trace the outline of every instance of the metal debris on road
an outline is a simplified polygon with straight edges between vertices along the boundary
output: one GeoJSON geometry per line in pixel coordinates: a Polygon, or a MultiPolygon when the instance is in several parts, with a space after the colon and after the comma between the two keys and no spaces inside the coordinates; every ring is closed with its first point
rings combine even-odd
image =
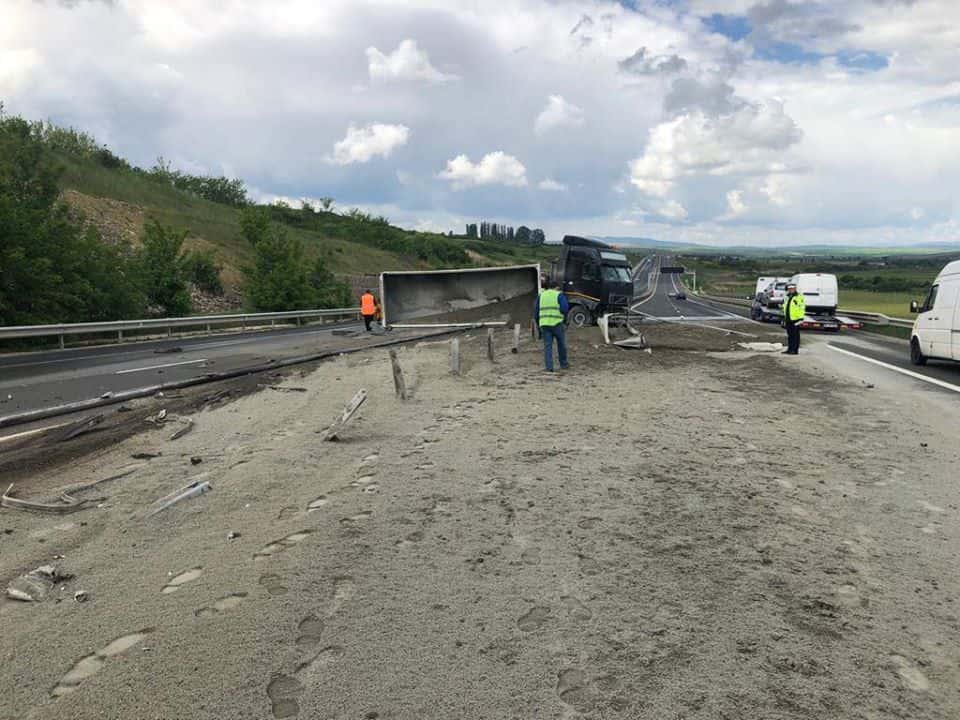
{"type": "Polygon", "coordinates": [[[105,416],[101,415],[80,419],[68,426],[57,438],[57,442],[61,442],[68,441],[94,430],[97,426],[103,422],[105,416]]]}
{"type": "Polygon", "coordinates": [[[161,456],[163,454],[160,452],[139,452],[131,454],[131,458],[141,460],[148,460],[156,458],[161,456]]]}
{"type": "Polygon", "coordinates": [[[10,484],[7,490],[0,499],[0,506],[10,509],[16,509],[43,513],[66,514],[84,509],[97,500],[92,499],[80,500],[65,492],[60,495],[61,503],[47,503],[22,499],[13,497],[12,492],[14,484],[10,484]]]}
{"type": "Polygon", "coordinates": [[[154,503],[154,507],[146,516],[147,518],[152,517],[175,504],[188,499],[202,495],[213,488],[207,481],[195,481],[159,499],[154,503]]]}
{"type": "Polygon", "coordinates": [[[301,387],[288,387],[282,386],[270,385],[268,388],[280,392],[288,392],[304,393],[308,392],[307,388],[301,387]]]}
{"type": "Polygon", "coordinates": [[[80,590],[74,593],[74,600],[79,603],[85,602],[90,598],[87,592],[83,590],[80,590]]]}
{"type": "Polygon", "coordinates": [[[197,465],[202,463],[203,461],[202,457],[197,456],[193,456],[189,459],[192,465],[197,465]]]}

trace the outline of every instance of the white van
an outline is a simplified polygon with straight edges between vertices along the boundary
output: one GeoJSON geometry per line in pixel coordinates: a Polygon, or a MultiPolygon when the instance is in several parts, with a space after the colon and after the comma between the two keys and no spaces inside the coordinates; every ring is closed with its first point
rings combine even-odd
{"type": "Polygon", "coordinates": [[[925,301],[920,308],[912,330],[910,349],[912,364],[923,365],[930,359],[960,360],[960,261],[955,261],[946,265],[937,277],[925,301]]]}
{"type": "Polygon", "coordinates": [[[838,305],[838,284],[836,276],[832,274],[816,273],[803,273],[795,275],[790,279],[791,283],[796,284],[798,292],[804,296],[807,314],[819,314],[834,315],[838,305]]]}

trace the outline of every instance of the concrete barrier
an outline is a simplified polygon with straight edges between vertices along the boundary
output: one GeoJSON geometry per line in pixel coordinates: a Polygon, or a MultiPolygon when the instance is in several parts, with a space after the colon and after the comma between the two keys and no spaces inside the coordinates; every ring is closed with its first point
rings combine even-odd
{"type": "Polygon", "coordinates": [[[426,324],[463,323],[491,321],[524,322],[531,317],[534,303],[540,288],[540,265],[523,265],[505,267],[428,271],[385,272],[380,275],[381,300],[385,326],[415,322],[426,324]]]}

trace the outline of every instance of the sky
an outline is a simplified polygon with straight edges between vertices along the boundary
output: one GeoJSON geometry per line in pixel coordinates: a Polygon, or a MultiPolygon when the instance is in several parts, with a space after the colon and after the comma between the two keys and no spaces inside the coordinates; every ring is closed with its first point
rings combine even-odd
{"type": "Polygon", "coordinates": [[[543,228],[552,242],[566,233],[766,247],[803,244],[893,245],[960,240],[960,4],[954,0],[591,0],[0,0],[0,98],[7,112],[85,129],[133,163],[149,168],[160,155],[187,172],[241,177],[259,200],[333,197],[338,208],[360,207],[408,228],[461,232],[465,223],[485,220],[543,228]]]}

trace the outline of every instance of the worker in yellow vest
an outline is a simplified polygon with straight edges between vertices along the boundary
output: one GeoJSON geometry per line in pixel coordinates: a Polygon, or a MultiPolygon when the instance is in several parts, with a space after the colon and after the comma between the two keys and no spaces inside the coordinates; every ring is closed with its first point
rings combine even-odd
{"type": "Polygon", "coordinates": [[[797,287],[794,283],[789,283],[786,288],[787,294],[782,304],[783,324],[787,333],[787,349],[783,354],[798,355],[800,346],[800,332],[799,323],[805,318],[805,298],[798,292],[797,287]]]}
{"type": "Polygon", "coordinates": [[[372,323],[376,318],[378,307],[376,299],[371,290],[367,289],[361,297],[361,315],[364,321],[366,331],[370,332],[372,323]]]}
{"type": "Polygon", "coordinates": [[[556,340],[558,358],[561,369],[569,369],[565,332],[565,323],[567,314],[569,310],[569,303],[564,294],[558,291],[552,281],[548,280],[544,284],[544,288],[537,300],[534,311],[534,317],[539,326],[544,344],[544,359],[546,371],[553,372],[554,368],[553,359],[553,344],[556,340]]]}

